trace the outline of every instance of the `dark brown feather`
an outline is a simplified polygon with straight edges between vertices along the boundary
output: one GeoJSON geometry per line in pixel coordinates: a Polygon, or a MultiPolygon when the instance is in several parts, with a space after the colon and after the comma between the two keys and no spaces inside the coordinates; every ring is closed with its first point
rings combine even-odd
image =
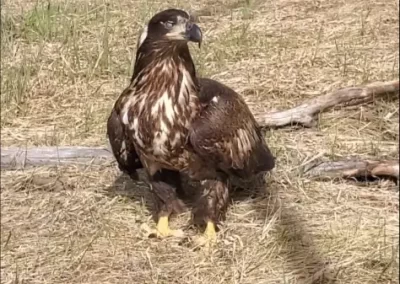
{"type": "Polygon", "coordinates": [[[203,189],[203,194],[199,199],[193,211],[192,218],[193,223],[197,225],[204,226],[209,220],[217,225],[220,221],[225,219],[225,213],[228,207],[229,203],[229,181],[225,179],[207,180],[202,183],[203,189]]]}
{"type": "Polygon", "coordinates": [[[113,109],[108,119],[107,124],[107,134],[111,149],[116,159],[119,169],[123,172],[129,175],[132,179],[137,179],[137,170],[143,167],[136,151],[133,144],[126,133],[126,127],[121,121],[116,109],[113,109]]]}
{"type": "Polygon", "coordinates": [[[202,78],[199,81],[201,88],[199,96],[202,103],[206,105],[198,118],[193,122],[190,134],[190,143],[194,150],[209,166],[214,167],[228,174],[234,175],[243,178],[248,178],[260,172],[272,170],[275,165],[274,158],[264,139],[261,134],[260,129],[252,114],[244,101],[238,94],[228,87],[214,80],[202,78]]]}

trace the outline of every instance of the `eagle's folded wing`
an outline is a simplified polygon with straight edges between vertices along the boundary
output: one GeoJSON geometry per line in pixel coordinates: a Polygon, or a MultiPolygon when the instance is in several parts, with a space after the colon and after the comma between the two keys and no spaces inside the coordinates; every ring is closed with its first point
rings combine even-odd
{"type": "Polygon", "coordinates": [[[109,143],[114,156],[116,158],[119,169],[124,172],[131,176],[132,178],[136,179],[136,170],[143,167],[140,160],[138,155],[130,139],[129,135],[126,134],[126,126],[122,122],[120,118],[119,112],[120,106],[120,101],[119,99],[113,108],[109,117],[107,121],[107,134],[109,143]]]}
{"type": "Polygon", "coordinates": [[[190,132],[189,141],[191,146],[200,158],[205,162],[216,167],[220,170],[240,177],[245,178],[263,171],[268,171],[275,167],[275,159],[266,144],[258,126],[253,116],[245,103],[240,96],[231,89],[222,84],[210,79],[200,79],[201,90],[200,95],[200,99],[206,106],[200,115],[193,123],[190,132]]]}

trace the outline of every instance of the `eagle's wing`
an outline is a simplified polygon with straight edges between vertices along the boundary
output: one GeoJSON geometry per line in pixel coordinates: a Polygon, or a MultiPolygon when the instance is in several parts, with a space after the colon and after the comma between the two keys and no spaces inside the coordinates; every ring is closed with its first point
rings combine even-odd
{"type": "Polygon", "coordinates": [[[226,86],[214,80],[202,78],[199,81],[201,89],[199,96],[202,103],[206,106],[200,115],[193,123],[189,135],[189,141],[192,148],[200,158],[211,166],[230,174],[243,178],[247,178],[257,173],[273,169],[275,165],[275,159],[267,145],[253,116],[243,99],[235,92],[226,86]]]}
{"type": "Polygon", "coordinates": [[[123,95],[117,101],[114,106],[110,115],[107,122],[107,134],[109,141],[113,154],[117,161],[119,169],[124,172],[131,176],[132,178],[136,179],[136,170],[143,167],[134,146],[126,132],[126,127],[122,122],[119,114],[123,95]]]}

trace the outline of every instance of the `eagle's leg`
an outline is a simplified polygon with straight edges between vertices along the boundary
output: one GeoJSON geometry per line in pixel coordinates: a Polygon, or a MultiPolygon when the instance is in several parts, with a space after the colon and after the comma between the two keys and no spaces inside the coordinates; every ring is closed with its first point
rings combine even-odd
{"type": "Polygon", "coordinates": [[[150,183],[153,194],[155,198],[156,214],[157,222],[157,230],[156,235],[161,238],[163,237],[172,236],[180,237],[183,236],[183,232],[180,230],[173,230],[169,228],[169,218],[172,213],[176,213],[178,214],[184,211],[184,204],[178,198],[176,192],[177,190],[181,190],[181,182],[179,172],[170,171],[166,170],[162,170],[150,177],[150,183]]]}
{"type": "Polygon", "coordinates": [[[184,189],[183,189],[181,176],[180,172],[171,170],[163,169],[162,172],[163,177],[165,182],[169,184],[175,188],[178,198],[185,195],[184,189]]]}
{"type": "Polygon", "coordinates": [[[215,242],[217,238],[216,231],[216,226],[220,220],[225,218],[225,214],[229,203],[229,186],[227,178],[221,178],[213,180],[204,180],[201,182],[204,191],[202,196],[201,196],[193,213],[193,220],[195,224],[206,225],[204,233],[204,237],[207,245],[211,244],[215,242]]]}

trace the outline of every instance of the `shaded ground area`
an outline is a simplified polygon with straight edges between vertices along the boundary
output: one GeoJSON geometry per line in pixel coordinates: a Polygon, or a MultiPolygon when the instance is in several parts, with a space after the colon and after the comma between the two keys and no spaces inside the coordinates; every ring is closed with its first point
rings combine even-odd
{"type": "MultiPolygon", "coordinates": [[[[397,187],[390,181],[359,183],[346,181],[316,182],[302,176],[298,166],[316,156],[326,160],[336,160],[347,156],[372,157],[398,157],[398,102],[380,100],[371,105],[335,109],[321,115],[318,127],[313,129],[284,129],[267,131],[266,138],[278,160],[276,170],[267,177],[267,188],[254,188],[236,194],[221,232],[218,247],[211,255],[193,249],[191,242],[170,239],[162,240],[148,239],[143,229],[145,225],[154,226],[148,206],[147,186],[142,182],[134,183],[121,176],[115,168],[39,168],[16,172],[1,172],[1,283],[394,283],[398,283],[399,205],[397,187]]],[[[192,5],[176,1],[174,6],[187,8],[198,15],[205,39],[202,49],[191,48],[200,74],[214,78],[232,87],[244,97],[254,112],[289,108],[304,100],[335,88],[375,81],[389,81],[398,77],[398,3],[394,1],[202,1],[192,5]]],[[[2,1],[1,146],[70,145],[105,145],[105,121],[114,102],[129,80],[138,30],[153,12],[166,6],[164,2],[119,0],[105,5],[103,1],[63,1],[39,4],[35,1],[2,1]]],[[[172,228],[184,228],[190,237],[198,233],[188,226],[189,212],[173,219],[172,228]]]]}

